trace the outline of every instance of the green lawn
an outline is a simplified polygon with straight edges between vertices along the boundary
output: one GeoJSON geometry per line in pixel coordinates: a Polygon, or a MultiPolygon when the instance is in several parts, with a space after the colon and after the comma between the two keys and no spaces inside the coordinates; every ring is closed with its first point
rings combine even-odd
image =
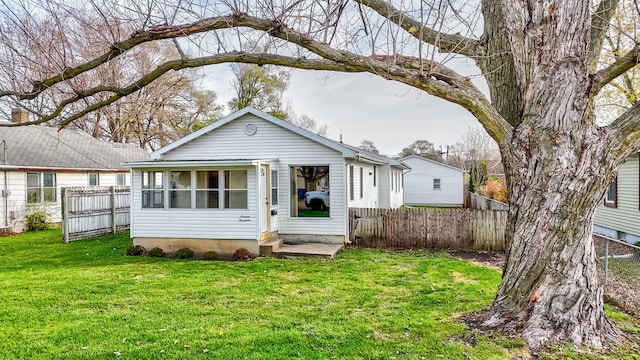
{"type": "MultiPolygon", "coordinates": [[[[490,304],[500,280],[498,271],[451,258],[448,254],[423,251],[393,253],[371,250],[347,250],[334,260],[312,258],[288,260],[261,258],[248,262],[198,261],[121,256],[131,243],[126,233],[62,245],[59,229],[0,239],[0,359],[90,359],[101,358],[144,359],[173,359],[196,358],[223,359],[490,359],[519,358],[528,354],[521,339],[495,335],[484,335],[469,329],[454,319],[466,313],[485,308],[490,304]]],[[[613,312],[626,323],[633,323],[622,314],[613,312]]]]}

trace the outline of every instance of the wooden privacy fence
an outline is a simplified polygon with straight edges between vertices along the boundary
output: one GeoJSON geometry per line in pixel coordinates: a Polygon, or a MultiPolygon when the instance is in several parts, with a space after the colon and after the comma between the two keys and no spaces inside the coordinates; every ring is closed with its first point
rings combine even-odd
{"type": "Polygon", "coordinates": [[[354,245],[383,248],[423,248],[469,250],[501,251],[505,249],[505,232],[507,221],[507,211],[499,211],[476,210],[463,208],[449,209],[422,209],[412,208],[390,209],[349,208],[350,240],[354,245]]]}
{"type": "Polygon", "coordinates": [[[61,198],[63,239],[65,243],[76,240],[129,230],[130,220],[130,186],[90,186],[88,187],[62,187],[61,198]]]}

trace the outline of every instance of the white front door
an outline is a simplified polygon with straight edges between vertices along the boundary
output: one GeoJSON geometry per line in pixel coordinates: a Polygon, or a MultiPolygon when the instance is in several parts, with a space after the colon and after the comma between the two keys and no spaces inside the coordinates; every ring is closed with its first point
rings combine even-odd
{"type": "Polygon", "coordinates": [[[269,227],[271,215],[270,208],[270,193],[269,176],[270,172],[269,170],[269,166],[265,164],[261,164],[259,169],[260,181],[259,202],[260,210],[259,208],[260,224],[260,233],[263,234],[269,232],[269,227]]]}

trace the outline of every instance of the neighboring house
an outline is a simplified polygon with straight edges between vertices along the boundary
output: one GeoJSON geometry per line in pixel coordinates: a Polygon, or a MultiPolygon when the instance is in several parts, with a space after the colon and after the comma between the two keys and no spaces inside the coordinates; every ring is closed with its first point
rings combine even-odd
{"type": "Polygon", "coordinates": [[[464,202],[464,170],[459,169],[445,164],[416,155],[410,155],[399,160],[412,169],[404,175],[405,186],[404,197],[404,202],[406,205],[425,206],[462,207],[464,202]]]}
{"type": "MultiPolygon", "coordinates": [[[[24,215],[37,208],[43,210],[50,215],[53,222],[61,222],[60,199],[60,188],[66,186],[115,185],[130,185],[129,171],[121,166],[122,162],[146,159],[146,152],[134,145],[105,142],[92,137],[85,132],[34,125],[27,126],[0,126],[0,233],[20,232],[24,231],[24,215]]],[[[12,115],[12,122],[16,123],[28,121],[28,112],[15,110],[12,115]]]]}
{"type": "Polygon", "coordinates": [[[594,225],[593,229],[594,233],[599,234],[633,243],[640,241],[640,165],[640,157],[637,153],[629,159],[619,168],[617,177],[613,179],[605,195],[602,205],[597,208],[594,218],[594,225]]]}
{"type": "Polygon", "coordinates": [[[402,173],[405,168],[400,162],[325,138],[252,108],[245,108],[150,154],[150,160],[126,164],[132,171],[131,235],[134,244],[148,248],[159,247],[170,253],[186,246],[199,253],[215,251],[222,256],[227,256],[239,248],[245,248],[254,254],[259,254],[259,244],[275,237],[290,242],[314,242],[342,244],[348,239],[348,207],[398,207],[402,205],[402,173]]]}

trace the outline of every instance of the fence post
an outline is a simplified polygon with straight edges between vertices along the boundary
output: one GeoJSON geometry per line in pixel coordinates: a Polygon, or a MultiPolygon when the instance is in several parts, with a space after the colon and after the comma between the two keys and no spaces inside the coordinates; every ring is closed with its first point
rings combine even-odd
{"type": "Polygon", "coordinates": [[[61,194],[62,220],[63,242],[68,244],[69,240],[69,226],[68,221],[69,223],[68,194],[66,187],[61,187],[61,194]]]}
{"type": "Polygon", "coordinates": [[[608,261],[609,257],[608,253],[609,243],[609,239],[605,239],[605,260],[604,279],[604,288],[603,293],[606,293],[608,278],[608,261]]]}
{"type": "Polygon", "coordinates": [[[112,234],[116,234],[116,230],[117,226],[116,222],[115,195],[115,188],[114,186],[110,186],[110,200],[111,216],[112,234]]]}

